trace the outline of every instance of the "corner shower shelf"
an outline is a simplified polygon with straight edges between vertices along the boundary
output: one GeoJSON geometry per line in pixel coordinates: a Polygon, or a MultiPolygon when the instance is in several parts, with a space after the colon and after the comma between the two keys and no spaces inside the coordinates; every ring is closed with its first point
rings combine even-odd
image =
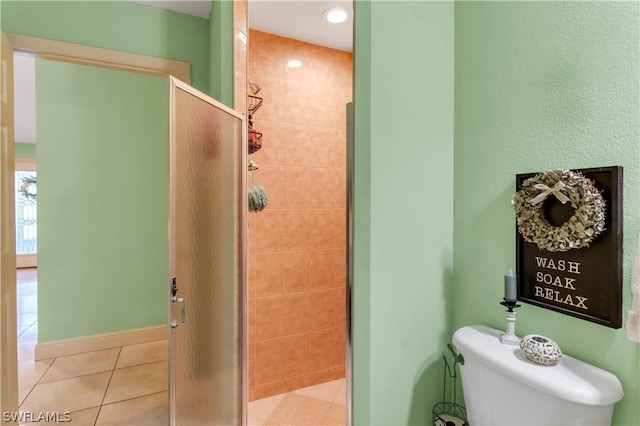
{"type": "Polygon", "coordinates": [[[253,95],[248,95],[247,112],[248,110],[248,133],[247,137],[248,141],[248,154],[252,154],[262,148],[262,134],[254,129],[253,124],[253,115],[262,105],[263,101],[262,97],[255,96],[261,89],[261,87],[253,82],[249,78],[249,89],[252,91],[253,95]]]}
{"type": "Polygon", "coordinates": [[[261,148],[262,140],[262,133],[255,131],[253,128],[249,127],[248,132],[248,154],[253,154],[261,148]]]}
{"type": "Polygon", "coordinates": [[[249,95],[248,109],[249,115],[252,115],[262,106],[263,98],[252,95],[249,95]]]}

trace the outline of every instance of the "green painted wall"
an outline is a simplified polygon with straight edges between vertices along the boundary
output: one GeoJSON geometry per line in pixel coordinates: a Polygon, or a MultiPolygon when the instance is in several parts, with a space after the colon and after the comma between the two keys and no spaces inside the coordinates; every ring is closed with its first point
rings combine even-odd
{"type": "Polygon", "coordinates": [[[371,131],[371,44],[370,40],[372,23],[371,16],[371,4],[367,2],[354,2],[354,45],[353,68],[354,77],[353,110],[353,138],[354,142],[352,154],[355,158],[347,160],[353,162],[353,213],[352,234],[353,242],[351,263],[353,284],[352,289],[351,321],[352,325],[352,359],[351,363],[352,373],[352,419],[354,425],[370,425],[370,322],[370,241],[369,237],[370,227],[370,188],[371,174],[370,161],[371,151],[370,147],[371,131]]]}
{"type": "Polygon", "coordinates": [[[210,53],[210,80],[209,84],[210,90],[209,95],[233,109],[234,95],[234,48],[233,2],[226,0],[213,0],[209,21],[210,53]]]}
{"type": "MultiPolygon", "coordinates": [[[[636,239],[640,228],[639,59],[640,7],[638,2],[455,2],[456,33],[455,106],[455,158],[454,307],[453,330],[467,324],[484,324],[498,328],[504,328],[504,311],[498,304],[503,292],[503,274],[515,265],[515,220],[510,200],[515,191],[515,174],[559,168],[580,168],[616,165],[624,166],[624,313],[630,305],[630,267],[636,239]]],[[[614,425],[640,425],[640,394],[639,385],[640,345],[627,339],[624,330],[615,330],[523,303],[518,312],[517,331],[519,335],[538,333],[555,339],[565,352],[616,374],[624,386],[625,396],[615,409],[614,425]]]]}
{"type": "Polygon", "coordinates": [[[166,324],[168,256],[167,228],[168,218],[168,84],[166,78],[39,60],[36,66],[38,187],[39,341],[44,342],[87,335],[166,324]]]}
{"type": "Polygon", "coordinates": [[[0,4],[2,11],[2,31],[135,53],[189,62],[191,66],[191,84],[203,92],[209,91],[209,25],[208,20],[126,1],[12,1],[3,0],[0,4]]]}
{"type": "Polygon", "coordinates": [[[354,303],[355,377],[355,423],[365,425],[431,424],[431,408],[442,396],[442,354],[449,337],[450,311],[447,306],[452,284],[453,248],[453,185],[454,11],[453,2],[360,2],[356,4],[355,71],[355,142],[356,146],[355,251],[354,303]]]}
{"type": "Polygon", "coordinates": [[[15,142],[15,158],[23,158],[36,159],[36,145],[31,143],[23,143],[15,142]]]}

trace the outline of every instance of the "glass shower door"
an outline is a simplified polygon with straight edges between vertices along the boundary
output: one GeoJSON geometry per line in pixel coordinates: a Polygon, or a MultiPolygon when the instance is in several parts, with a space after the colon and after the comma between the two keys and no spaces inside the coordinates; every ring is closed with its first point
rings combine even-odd
{"type": "Polygon", "coordinates": [[[244,120],[241,115],[176,79],[171,78],[170,205],[170,273],[174,278],[169,290],[170,304],[169,400],[171,425],[246,425],[246,385],[246,325],[244,320],[246,294],[246,149],[244,120]]]}

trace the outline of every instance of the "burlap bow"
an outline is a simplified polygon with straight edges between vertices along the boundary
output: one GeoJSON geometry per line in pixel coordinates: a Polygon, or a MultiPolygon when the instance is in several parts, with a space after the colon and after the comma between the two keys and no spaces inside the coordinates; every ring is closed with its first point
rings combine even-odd
{"type": "Polygon", "coordinates": [[[541,202],[545,200],[548,196],[552,194],[564,205],[570,199],[560,191],[566,187],[566,186],[562,181],[558,181],[552,188],[544,184],[537,184],[533,187],[543,191],[535,197],[527,202],[532,204],[536,204],[541,202]]]}

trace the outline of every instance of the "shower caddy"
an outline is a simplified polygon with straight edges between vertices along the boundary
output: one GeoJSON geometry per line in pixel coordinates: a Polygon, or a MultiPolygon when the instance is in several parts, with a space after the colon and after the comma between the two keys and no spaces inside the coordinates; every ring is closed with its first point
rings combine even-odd
{"type": "Polygon", "coordinates": [[[249,88],[252,94],[248,96],[248,103],[247,107],[248,111],[248,154],[252,154],[259,150],[262,146],[262,134],[254,129],[252,119],[255,112],[262,106],[263,98],[256,95],[262,88],[250,79],[248,81],[249,88]]]}

